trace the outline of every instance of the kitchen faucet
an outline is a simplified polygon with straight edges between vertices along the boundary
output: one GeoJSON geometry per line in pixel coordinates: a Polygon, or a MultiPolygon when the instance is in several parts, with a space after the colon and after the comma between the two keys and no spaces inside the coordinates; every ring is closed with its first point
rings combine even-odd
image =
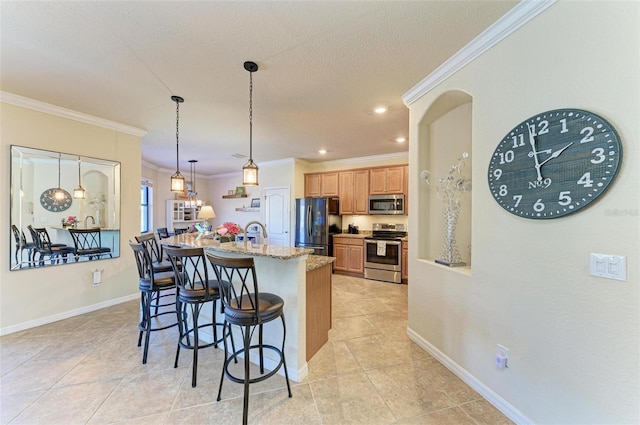
{"type": "Polygon", "coordinates": [[[90,215],[89,215],[85,217],[84,222],[84,228],[87,228],[87,221],[90,217],[92,221],[92,225],[96,226],[95,225],[96,223],[94,217],[90,215]]]}
{"type": "Polygon", "coordinates": [[[269,237],[268,236],[265,225],[258,221],[251,221],[245,225],[243,233],[244,245],[245,250],[247,246],[247,232],[250,225],[255,224],[261,227],[263,232],[263,236],[265,239],[269,237]]]}

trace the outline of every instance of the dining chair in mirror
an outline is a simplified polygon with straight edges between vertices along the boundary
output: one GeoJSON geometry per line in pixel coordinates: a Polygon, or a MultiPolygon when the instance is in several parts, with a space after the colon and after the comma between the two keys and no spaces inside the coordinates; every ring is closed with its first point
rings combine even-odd
{"type": "Polygon", "coordinates": [[[89,229],[70,229],[68,230],[72,237],[75,249],[75,258],[77,262],[85,258],[92,260],[98,259],[104,256],[112,257],[111,248],[102,246],[101,232],[99,228],[91,228],[89,229]]]}

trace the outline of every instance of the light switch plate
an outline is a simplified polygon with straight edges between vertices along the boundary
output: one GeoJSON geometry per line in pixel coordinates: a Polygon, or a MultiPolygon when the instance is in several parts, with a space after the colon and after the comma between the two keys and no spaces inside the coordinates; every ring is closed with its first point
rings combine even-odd
{"type": "Polygon", "coordinates": [[[595,253],[590,253],[590,275],[621,281],[626,281],[626,256],[614,255],[595,253]]]}

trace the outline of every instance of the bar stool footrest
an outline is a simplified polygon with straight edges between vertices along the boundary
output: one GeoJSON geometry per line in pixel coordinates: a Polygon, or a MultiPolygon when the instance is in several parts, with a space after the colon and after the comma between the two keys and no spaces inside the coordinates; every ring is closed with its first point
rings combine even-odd
{"type": "MultiPolygon", "coordinates": [[[[280,359],[276,367],[269,372],[255,378],[249,379],[249,384],[257,383],[267,379],[276,374],[284,364],[284,360],[282,352],[280,349],[274,346],[262,344],[262,349],[269,349],[275,352],[279,355],[280,359]]],[[[228,368],[231,362],[235,361],[236,364],[238,356],[244,352],[244,347],[229,356],[226,360],[224,366],[225,375],[233,382],[238,383],[244,383],[246,382],[245,378],[238,378],[230,372],[228,368]]],[[[251,345],[248,350],[259,349],[261,345],[251,345]]]]}

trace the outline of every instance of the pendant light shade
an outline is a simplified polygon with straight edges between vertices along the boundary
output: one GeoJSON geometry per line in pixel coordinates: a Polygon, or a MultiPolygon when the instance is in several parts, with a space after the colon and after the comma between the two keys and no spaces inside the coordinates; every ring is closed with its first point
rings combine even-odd
{"type": "Polygon", "coordinates": [[[180,174],[179,165],[179,104],[184,102],[184,98],[177,96],[171,96],[171,99],[176,102],[176,172],[171,177],[171,191],[177,193],[184,192],[185,185],[185,181],[184,177],[180,174]]]}
{"type": "Polygon", "coordinates": [[[249,71],[250,75],[249,105],[250,140],[250,159],[243,167],[243,186],[258,186],[258,166],[254,162],[252,158],[252,91],[253,87],[252,80],[252,74],[258,70],[258,65],[255,63],[247,60],[244,64],[245,70],[249,71]]]}
{"type": "Polygon", "coordinates": [[[60,181],[61,171],[61,160],[60,155],[59,153],[58,162],[58,184],[56,189],[53,194],[54,199],[60,201],[64,200],[65,196],[65,193],[61,187],[60,181]]]}
{"type": "Polygon", "coordinates": [[[81,161],[79,156],[78,158],[78,186],[74,189],[73,194],[73,198],[78,199],[85,199],[86,193],[85,189],[81,186],[81,161]]]}

